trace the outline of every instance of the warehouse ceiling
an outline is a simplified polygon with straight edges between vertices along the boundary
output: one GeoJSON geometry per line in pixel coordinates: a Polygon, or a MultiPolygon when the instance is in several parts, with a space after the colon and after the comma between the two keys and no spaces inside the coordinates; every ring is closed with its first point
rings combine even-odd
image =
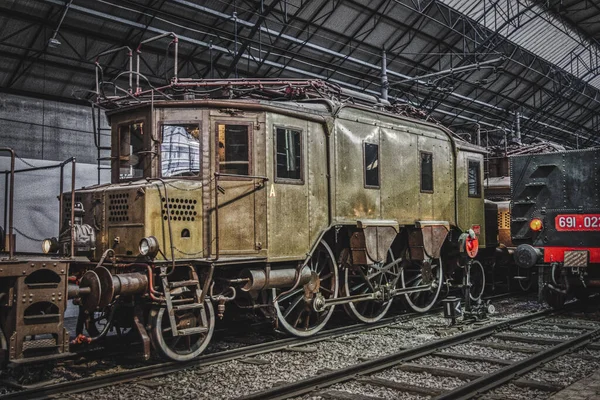
{"type": "MultiPolygon", "coordinates": [[[[550,140],[575,148],[599,146],[600,112],[600,1],[551,0],[547,1],[512,0],[508,1],[420,0],[249,0],[245,1],[127,0],[3,0],[0,8],[0,91],[40,97],[82,102],[92,97],[95,90],[96,58],[102,67],[104,80],[117,78],[122,86],[128,86],[119,73],[128,68],[127,51],[119,51],[97,58],[102,52],[126,46],[136,49],[143,40],[167,32],[174,32],[179,38],[178,77],[203,78],[318,78],[352,89],[374,94],[381,93],[382,56],[385,50],[390,101],[410,104],[458,132],[474,136],[479,126],[484,145],[498,144],[520,130],[524,142],[550,140]]],[[[173,76],[173,47],[167,38],[143,45],[141,52],[142,85],[161,85],[173,76]]]]}

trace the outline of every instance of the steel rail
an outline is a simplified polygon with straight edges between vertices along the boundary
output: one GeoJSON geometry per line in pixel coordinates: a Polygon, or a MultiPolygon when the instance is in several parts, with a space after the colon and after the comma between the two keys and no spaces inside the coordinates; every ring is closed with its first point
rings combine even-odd
{"type": "MultiPolygon", "coordinates": [[[[76,380],[43,385],[38,385],[6,394],[0,396],[0,400],[19,399],[34,399],[47,398],[53,396],[78,393],[129,382],[141,378],[148,379],[166,375],[197,366],[207,366],[266,353],[285,350],[301,345],[305,345],[319,342],[348,334],[359,333],[382,328],[388,326],[430,316],[433,312],[439,312],[442,307],[437,307],[426,313],[408,313],[386,318],[372,324],[358,324],[325,330],[307,338],[292,337],[270,342],[247,346],[240,348],[204,355],[187,362],[166,362],[149,365],[131,370],[76,380]]],[[[504,293],[487,297],[485,299],[498,299],[518,296],[523,293],[504,293]]]]}
{"type": "Polygon", "coordinates": [[[543,364],[559,357],[578,348],[586,345],[600,337],[600,328],[596,330],[583,334],[540,352],[532,356],[516,362],[492,373],[473,380],[448,392],[435,397],[435,400],[455,400],[470,399],[477,395],[481,394],[504,384],[538,367],[543,364]]]}
{"type": "Polygon", "coordinates": [[[119,384],[142,378],[147,379],[165,375],[196,366],[207,366],[276,351],[286,350],[297,346],[315,343],[343,335],[363,332],[382,328],[394,324],[425,317],[431,314],[408,313],[397,316],[386,318],[370,325],[358,324],[330,329],[306,338],[292,337],[270,342],[247,346],[235,349],[204,355],[187,362],[165,362],[146,366],[132,370],[75,380],[28,388],[24,390],[13,392],[0,396],[1,400],[14,399],[32,399],[47,398],[51,396],[70,394],[82,392],[119,384]]]}
{"type": "Polygon", "coordinates": [[[478,339],[491,335],[495,332],[534,321],[559,312],[549,309],[482,327],[461,334],[430,342],[375,359],[367,361],[344,368],[325,373],[285,385],[275,387],[262,391],[239,397],[238,400],[276,400],[305,395],[313,390],[356,379],[357,375],[367,375],[391,368],[406,361],[426,356],[442,349],[478,339]]]}

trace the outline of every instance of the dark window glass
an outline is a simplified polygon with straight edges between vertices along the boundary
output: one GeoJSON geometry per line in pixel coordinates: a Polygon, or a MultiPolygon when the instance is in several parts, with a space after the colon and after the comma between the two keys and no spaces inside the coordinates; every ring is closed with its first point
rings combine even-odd
{"type": "Polygon", "coordinates": [[[172,125],[162,125],[162,132],[161,155],[161,172],[163,177],[186,176],[198,176],[200,169],[200,137],[199,126],[196,124],[176,124],[172,125]]]}
{"type": "Polygon", "coordinates": [[[301,168],[301,131],[283,128],[276,128],[276,177],[280,179],[300,180],[302,179],[301,168]]]}
{"type": "Polygon", "coordinates": [[[379,187],[379,175],[378,152],[378,144],[366,143],[364,145],[364,156],[365,178],[365,186],[370,187],[379,187]]]}
{"type": "Polygon", "coordinates": [[[480,165],[480,161],[468,161],[468,195],[472,197],[481,197],[481,188],[480,165]]]}
{"type": "Polygon", "coordinates": [[[218,148],[219,172],[224,173],[242,175],[250,175],[249,140],[249,129],[248,125],[240,125],[218,124],[218,148]]]}
{"type": "Polygon", "coordinates": [[[431,192],[434,190],[433,185],[433,153],[421,152],[421,191],[431,192]]]}
{"type": "Polygon", "coordinates": [[[140,178],[144,176],[144,126],[143,122],[136,122],[130,124],[119,126],[119,173],[120,179],[140,178]]]}

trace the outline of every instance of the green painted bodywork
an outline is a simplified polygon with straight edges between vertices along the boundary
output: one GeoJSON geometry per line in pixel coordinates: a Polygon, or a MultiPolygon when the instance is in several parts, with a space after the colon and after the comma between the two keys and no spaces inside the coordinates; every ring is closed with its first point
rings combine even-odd
{"type": "MultiPolygon", "coordinates": [[[[483,149],[453,139],[445,128],[428,123],[356,106],[341,106],[327,102],[297,103],[216,100],[163,102],[110,112],[113,146],[113,184],[78,191],[86,210],[85,221],[98,229],[98,241],[94,259],[98,259],[104,250],[112,246],[120,259],[137,258],[139,240],[146,236],[156,236],[166,259],[171,259],[171,236],[175,260],[210,260],[217,255],[217,228],[220,259],[248,258],[270,262],[302,260],[325,231],[336,225],[356,225],[358,219],[395,220],[401,226],[413,226],[418,220],[447,221],[462,231],[476,225],[484,226],[484,199],[467,197],[467,159],[483,160],[483,149]],[[167,178],[162,181],[154,179],[160,172],[160,125],[173,122],[200,124],[201,175],[195,178],[167,178]],[[251,175],[267,179],[231,178],[221,177],[215,186],[216,158],[216,123],[249,124],[251,135],[251,175]],[[145,171],[149,181],[118,182],[118,127],[123,123],[140,120],[145,122],[145,146],[153,157],[146,157],[145,171]],[[302,164],[302,182],[276,182],[274,138],[276,126],[301,131],[302,164]],[[380,187],[365,188],[363,148],[365,142],[379,145],[380,187]],[[420,150],[433,153],[434,192],[426,194],[420,191],[420,150]],[[113,206],[127,206],[127,221],[108,220],[113,206]],[[107,196],[124,194],[128,204],[114,202],[122,197],[107,196]],[[218,229],[215,207],[218,201],[218,229]]],[[[479,240],[483,247],[484,234],[479,240]]]]}

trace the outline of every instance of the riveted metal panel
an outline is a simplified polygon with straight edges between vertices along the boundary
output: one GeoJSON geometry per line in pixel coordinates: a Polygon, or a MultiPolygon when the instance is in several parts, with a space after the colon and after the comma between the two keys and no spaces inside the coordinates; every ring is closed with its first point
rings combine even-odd
{"type": "Polygon", "coordinates": [[[535,246],[596,246],[600,241],[600,231],[577,228],[573,231],[557,231],[555,225],[556,216],[564,214],[600,214],[600,149],[589,149],[543,154],[510,157],[511,171],[511,233],[514,244],[529,243],[535,246]],[[529,222],[534,218],[541,218],[544,229],[536,233],[529,229],[529,222]]]}
{"type": "Polygon", "coordinates": [[[379,127],[366,118],[359,118],[360,113],[355,120],[337,119],[335,136],[334,140],[336,157],[335,170],[336,181],[335,185],[336,197],[335,218],[339,220],[354,220],[358,218],[366,218],[375,219],[380,218],[380,190],[376,188],[364,188],[363,142],[379,144],[379,127]]]}
{"type": "Polygon", "coordinates": [[[480,191],[482,195],[478,197],[469,197],[468,192],[468,166],[469,160],[480,162],[480,177],[483,177],[483,154],[460,150],[459,149],[457,157],[456,179],[457,181],[457,195],[458,203],[457,207],[458,217],[457,226],[462,230],[466,230],[478,225],[481,233],[478,235],[480,247],[485,247],[485,236],[484,232],[485,224],[485,218],[484,201],[482,183],[482,179],[480,179],[480,191]]]}
{"type": "Polygon", "coordinates": [[[401,129],[381,128],[381,170],[382,182],[381,186],[382,206],[382,214],[384,218],[397,220],[402,225],[413,225],[418,214],[419,187],[420,183],[419,178],[417,136],[408,132],[407,127],[401,129]]]}
{"type": "Polygon", "coordinates": [[[269,255],[271,260],[290,258],[304,258],[307,250],[310,246],[309,239],[309,227],[308,184],[304,178],[307,172],[307,121],[272,113],[268,113],[267,118],[267,149],[266,158],[269,176],[267,201],[269,217],[268,231],[269,255]],[[275,132],[277,128],[289,128],[300,132],[301,154],[301,175],[303,179],[296,181],[281,182],[276,179],[275,132]]]}
{"type": "Polygon", "coordinates": [[[316,242],[320,234],[329,225],[328,216],[329,201],[328,196],[327,163],[327,145],[326,134],[323,125],[313,122],[308,122],[307,127],[307,151],[306,160],[307,170],[305,173],[307,178],[308,198],[309,238],[310,245],[316,242]]]}

